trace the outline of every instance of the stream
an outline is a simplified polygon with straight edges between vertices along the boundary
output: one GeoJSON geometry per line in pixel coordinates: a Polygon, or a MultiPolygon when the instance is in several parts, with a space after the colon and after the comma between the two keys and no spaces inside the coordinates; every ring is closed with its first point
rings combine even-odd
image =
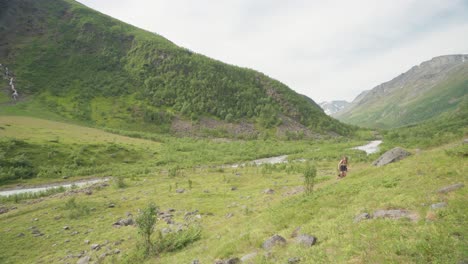
{"type": "Polygon", "coordinates": [[[375,140],[368,143],[368,144],[352,148],[353,149],[361,150],[366,152],[368,155],[371,154],[375,153],[379,151],[379,145],[384,141],[380,140],[375,140]]]}
{"type": "MultiPolygon", "coordinates": [[[[103,178],[97,179],[84,180],[73,182],[64,183],[58,184],[50,184],[42,186],[37,187],[25,188],[19,188],[7,190],[0,191],[0,196],[7,196],[24,193],[35,193],[45,191],[49,189],[62,187],[66,188],[70,188],[73,186],[82,187],[109,180],[109,178],[103,178]]],[[[221,166],[227,168],[236,168],[248,165],[276,164],[283,163],[287,162],[288,155],[279,156],[254,160],[250,162],[221,166]]],[[[365,145],[352,148],[364,151],[368,154],[375,153],[379,151],[379,146],[382,142],[382,140],[374,140],[365,145]]],[[[303,161],[302,159],[297,161],[303,161]]]]}
{"type": "Polygon", "coordinates": [[[68,189],[73,187],[71,186],[75,186],[79,188],[83,187],[97,183],[108,181],[109,181],[109,178],[101,178],[102,179],[79,180],[81,181],[63,183],[53,184],[49,184],[42,186],[38,187],[24,188],[19,188],[0,191],[0,196],[8,196],[25,193],[36,193],[45,191],[51,189],[58,188],[62,187],[68,189]]]}

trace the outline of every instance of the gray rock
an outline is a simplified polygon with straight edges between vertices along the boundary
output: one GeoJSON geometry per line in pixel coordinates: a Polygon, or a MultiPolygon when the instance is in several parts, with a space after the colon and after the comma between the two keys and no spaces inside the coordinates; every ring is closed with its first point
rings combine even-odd
{"type": "Polygon", "coordinates": [[[371,164],[378,167],[386,165],[403,159],[411,155],[409,152],[401,148],[397,147],[390,150],[385,153],[375,161],[371,164]]]}
{"type": "Polygon", "coordinates": [[[185,191],[185,189],[181,188],[183,189],[178,189],[177,188],[176,193],[184,193],[185,191]]]}
{"type": "Polygon", "coordinates": [[[252,253],[245,255],[243,257],[242,256],[240,260],[242,261],[240,262],[247,262],[252,260],[257,256],[257,252],[252,252],[252,253]]]}
{"type": "Polygon", "coordinates": [[[364,220],[367,220],[371,218],[370,214],[368,213],[362,213],[358,215],[354,218],[354,223],[358,223],[364,220]]]}
{"type": "Polygon", "coordinates": [[[115,208],[115,204],[114,203],[110,203],[108,206],[108,208],[115,208]]]}
{"type": "Polygon", "coordinates": [[[262,248],[266,250],[270,250],[271,249],[275,246],[280,245],[285,245],[286,243],[286,239],[281,236],[277,234],[274,235],[268,239],[262,244],[262,248]]]}
{"type": "Polygon", "coordinates": [[[89,264],[89,263],[91,259],[91,257],[89,256],[83,256],[85,257],[81,257],[77,262],[77,264],[89,264]]]}
{"type": "Polygon", "coordinates": [[[16,236],[19,237],[24,237],[26,235],[24,233],[20,233],[16,236]]]}
{"type": "Polygon", "coordinates": [[[234,214],[233,213],[229,213],[228,214],[227,213],[225,217],[227,218],[230,218],[234,216],[234,214]]]}
{"type": "Polygon", "coordinates": [[[238,189],[237,187],[233,186],[232,188],[231,186],[231,191],[234,191],[238,189]]]}
{"type": "Polygon", "coordinates": [[[296,257],[293,257],[288,259],[288,264],[292,264],[301,262],[300,261],[300,258],[296,257]]]}
{"type": "Polygon", "coordinates": [[[230,258],[226,260],[217,260],[213,263],[218,264],[235,264],[240,263],[240,259],[236,257],[232,258],[230,258]]]}
{"type": "Polygon", "coordinates": [[[85,244],[89,244],[90,242],[90,240],[85,240],[84,242],[85,244]]]}
{"type": "Polygon", "coordinates": [[[132,218],[128,218],[126,219],[121,219],[114,223],[113,226],[125,226],[134,225],[135,223],[133,219],[132,218]]]}
{"type": "Polygon", "coordinates": [[[196,259],[192,261],[191,264],[200,264],[199,260],[197,259],[196,259]]]}
{"type": "Polygon", "coordinates": [[[275,191],[274,190],[269,188],[269,189],[264,190],[264,192],[262,193],[267,194],[274,194],[275,191]]]}
{"type": "Polygon", "coordinates": [[[63,229],[65,230],[69,230],[71,228],[68,226],[64,226],[63,229]]]}
{"type": "Polygon", "coordinates": [[[459,183],[455,184],[448,186],[442,188],[437,191],[439,193],[446,193],[454,191],[463,187],[464,187],[464,184],[462,183],[459,183]]]}
{"type": "Polygon", "coordinates": [[[115,249],[113,252],[113,254],[120,254],[121,252],[121,250],[119,249],[115,249]]]}
{"type": "Polygon", "coordinates": [[[305,234],[300,234],[302,235],[298,235],[295,240],[296,240],[296,242],[300,244],[305,246],[310,247],[316,243],[317,239],[315,236],[313,236],[305,234]]]}
{"type": "Polygon", "coordinates": [[[439,203],[433,204],[429,207],[434,210],[443,208],[447,206],[447,203],[443,202],[439,203]]]}
{"type": "Polygon", "coordinates": [[[417,221],[419,218],[417,214],[407,210],[401,209],[396,209],[392,210],[378,210],[374,212],[373,217],[374,219],[378,218],[393,219],[398,219],[405,218],[409,219],[413,221],[417,221]]]}
{"type": "Polygon", "coordinates": [[[92,244],[91,246],[91,250],[99,250],[101,247],[101,245],[99,244],[92,244]]]}
{"type": "Polygon", "coordinates": [[[9,211],[8,208],[4,207],[0,207],[0,214],[3,214],[8,212],[9,211]]]}
{"type": "Polygon", "coordinates": [[[108,254],[106,253],[108,252],[103,252],[105,253],[102,253],[99,257],[100,260],[104,259],[108,254]]]}

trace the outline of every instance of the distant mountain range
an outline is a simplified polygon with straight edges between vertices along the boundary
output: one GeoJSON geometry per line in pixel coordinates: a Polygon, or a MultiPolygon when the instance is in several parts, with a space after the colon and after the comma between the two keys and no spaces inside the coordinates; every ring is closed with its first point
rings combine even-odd
{"type": "Polygon", "coordinates": [[[468,98],[468,55],[459,54],[442,56],[437,57],[413,67],[406,72],[389,81],[379,85],[368,91],[363,92],[346,107],[342,110],[333,114],[333,116],[344,122],[362,126],[381,128],[390,128],[419,123],[436,117],[444,113],[455,111],[467,104],[468,98]]]}
{"type": "Polygon", "coordinates": [[[336,100],[334,101],[326,101],[319,103],[319,105],[324,111],[327,115],[332,115],[339,111],[343,110],[348,104],[349,106],[349,102],[342,100],[336,100]]]}
{"type": "Polygon", "coordinates": [[[22,103],[31,102],[67,119],[83,121],[100,126],[129,130],[179,132],[190,136],[208,130],[216,134],[237,133],[258,134],[263,131],[284,134],[288,132],[310,135],[332,133],[347,134],[351,128],[326,115],[314,101],[295,92],[282,83],[256,71],[226,64],[177,46],[160,35],[142,30],[102,14],[72,0],[15,0],[0,2],[0,61],[13,72],[22,103]]]}

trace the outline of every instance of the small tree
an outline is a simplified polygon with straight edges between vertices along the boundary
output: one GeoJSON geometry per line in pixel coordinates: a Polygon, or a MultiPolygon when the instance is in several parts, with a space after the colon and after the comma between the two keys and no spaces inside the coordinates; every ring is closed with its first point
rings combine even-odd
{"type": "Polygon", "coordinates": [[[136,221],[139,231],[143,238],[146,252],[147,255],[149,253],[152,247],[151,236],[154,231],[155,224],[156,224],[158,208],[154,203],[150,203],[145,209],[143,209],[137,218],[136,221]]]}
{"type": "Polygon", "coordinates": [[[304,186],[306,195],[308,195],[312,193],[315,182],[315,180],[317,172],[315,165],[308,163],[307,163],[304,170],[304,186]]]}

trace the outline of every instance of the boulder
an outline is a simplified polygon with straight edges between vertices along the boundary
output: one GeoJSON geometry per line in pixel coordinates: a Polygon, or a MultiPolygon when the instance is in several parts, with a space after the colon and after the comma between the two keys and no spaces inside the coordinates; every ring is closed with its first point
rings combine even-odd
{"type": "Polygon", "coordinates": [[[300,234],[302,235],[298,235],[295,239],[296,242],[300,244],[305,246],[310,247],[316,243],[317,239],[316,237],[310,235],[304,234],[300,234]]]}
{"type": "Polygon", "coordinates": [[[394,209],[392,210],[378,210],[374,212],[373,217],[375,219],[379,218],[392,219],[398,219],[405,218],[409,219],[413,221],[417,221],[419,217],[418,216],[417,214],[407,210],[401,209],[394,209]]]}
{"type": "Polygon", "coordinates": [[[83,256],[85,257],[81,257],[77,262],[77,264],[88,264],[90,262],[91,258],[90,256],[83,256]]]}
{"type": "Polygon", "coordinates": [[[370,219],[371,217],[369,213],[362,213],[358,215],[354,218],[354,223],[358,223],[364,220],[370,219]]]}
{"type": "Polygon", "coordinates": [[[4,207],[0,207],[0,214],[3,214],[8,212],[9,211],[8,208],[4,207]]]}
{"type": "Polygon", "coordinates": [[[401,148],[397,147],[388,151],[381,156],[375,161],[371,164],[378,167],[386,165],[403,159],[411,155],[409,152],[401,148]]]}
{"type": "Polygon", "coordinates": [[[430,206],[432,210],[440,209],[446,207],[447,205],[447,203],[444,202],[433,204],[430,206]]]}
{"type": "Polygon", "coordinates": [[[134,225],[135,222],[134,221],[132,218],[128,218],[124,219],[120,219],[112,225],[115,226],[125,226],[134,225]]]}
{"type": "Polygon", "coordinates": [[[268,239],[262,244],[262,248],[266,250],[269,250],[278,245],[285,245],[286,243],[286,239],[281,236],[277,234],[274,235],[268,239]]]}
{"type": "Polygon", "coordinates": [[[296,257],[293,257],[288,259],[288,264],[292,264],[301,262],[300,261],[300,258],[296,257]]]}
{"type": "Polygon", "coordinates": [[[102,247],[101,246],[100,244],[92,244],[90,248],[92,249],[90,250],[98,250],[102,247]]]}
{"type": "Polygon", "coordinates": [[[463,187],[464,187],[464,184],[462,183],[458,183],[456,184],[450,185],[442,188],[437,191],[439,193],[446,193],[454,191],[463,187]]]}
{"type": "Polygon", "coordinates": [[[240,263],[240,259],[236,257],[233,258],[232,258],[225,260],[217,260],[213,263],[218,264],[236,264],[240,263]]]}
{"type": "Polygon", "coordinates": [[[247,262],[252,260],[257,256],[257,252],[255,252],[245,255],[242,257],[240,259],[241,262],[247,262]]]}

